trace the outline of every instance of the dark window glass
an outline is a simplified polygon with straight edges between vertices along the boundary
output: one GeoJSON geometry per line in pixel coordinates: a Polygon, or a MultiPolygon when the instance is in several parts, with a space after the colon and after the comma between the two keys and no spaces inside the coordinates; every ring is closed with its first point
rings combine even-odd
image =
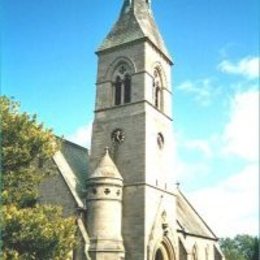
{"type": "Polygon", "coordinates": [[[124,97],[124,103],[130,103],[131,101],[131,79],[129,75],[126,75],[125,78],[125,82],[124,97]]]}
{"type": "Polygon", "coordinates": [[[158,87],[156,87],[155,94],[155,105],[158,109],[159,108],[160,102],[160,88],[158,87]]]}
{"type": "Polygon", "coordinates": [[[115,87],[115,105],[120,105],[121,103],[121,91],[122,93],[121,87],[122,83],[120,77],[118,77],[116,78],[115,87]]]}
{"type": "Polygon", "coordinates": [[[159,248],[156,253],[155,260],[163,260],[164,258],[161,250],[159,248]]]}
{"type": "Polygon", "coordinates": [[[152,96],[154,104],[155,104],[156,88],[155,80],[153,80],[153,85],[152,92],[153,90],[152,95],[152,96]]]}

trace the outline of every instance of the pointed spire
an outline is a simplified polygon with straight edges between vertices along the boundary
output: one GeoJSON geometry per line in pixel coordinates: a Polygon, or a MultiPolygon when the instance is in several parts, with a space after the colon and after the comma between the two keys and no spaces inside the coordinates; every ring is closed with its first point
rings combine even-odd
{"type": "Polygon", "coordinates": [[[122,180],[122,177],[119,172],[116,166],[112,160],[109,154],[109,149],[107,146],[105,149],[105,153],[101,160],[100,161],[95,171],[90,175],[90,179],[97,178],[105,178],[103,177],[109,178],[113,178],[122,180]]]}
{"type": "Polygon", "coordinates": [[[141,39],[150,41],[169,61],[171,64],[171,58],[169,54],[162,38],[157,27],[153,17],[152,12],[150,7],[151,5],[149,0],[124,0],[124,1],[118,21],[115,24],[112,29],[103,42],[97,52],[99,52],[119,46],[123,44],[130,43],[141,39]]]}

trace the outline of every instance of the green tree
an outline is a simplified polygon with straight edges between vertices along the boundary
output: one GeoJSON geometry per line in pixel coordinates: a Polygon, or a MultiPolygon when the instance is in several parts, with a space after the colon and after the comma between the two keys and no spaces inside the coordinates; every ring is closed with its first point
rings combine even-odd
{"type": "Polygon", "coordinates": [[[238,235],[233,238],[234,239],[228,238],[224,238],[220,240],[220,245],[223,252],[227,260],[258,260],[259,258],[259,238],[248,235],[238,235]]]}
{"type": "Polygon", "coordinates": [[[64,219],[62,216],[62,210],[57,207],[37,204],[38,192],[38,185],[43,178],[51,172],[51,168],[46,167],[50,159],[58,149],[58,145],[56,139],[51,130],[45,129],[43,125],[38,123],[36,116],[30,116],[28,113],[19,113],[19,104],[5,97],[0,97],[1,133],[1,161],[2,183],[1,195],[2,201],[2,216],[1,220],[2,238],[2,257],[5,259],[65,259],[75,245],[75,229],[74,220],[71,218],[64,219]]]}

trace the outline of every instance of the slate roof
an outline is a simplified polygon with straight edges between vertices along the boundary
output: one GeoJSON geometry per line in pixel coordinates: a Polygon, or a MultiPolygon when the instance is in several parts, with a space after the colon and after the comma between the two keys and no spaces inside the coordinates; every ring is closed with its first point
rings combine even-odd
{"type": "Polygon", "coordinates": [[[219,240],[218,239],[211,229],[210,229],[206,223],[198,213],[193,207],[184,195],[180,190],[178,190],[176,195],[176,207],[178,232],[180,232],[186,235],[190,235],[195,236],[207,238],[215,240],[219,240]]]}
{"type": "Polygon", "coordinates": [[[125,1],[120,15],[118,21],[116,22],[98,50],[98,52],[138,40],[143,39],[149,39],[155,47],[167,57],[171,63],[171,58],[162,38],[157,27],[153,17],[152,12],[149,5],[146,1],[142,0],[133,0],[131,1],[125,1]]]}
{"type": "Polygon", "coordinates": [[[77,180],[77,192],[81,198],[84,194],[86,180],[89,176],[88,167],[89,158],[88,149],[83,147],[64,139],[62,139],[61,143],[61,147],[60,151],[66,161],[70,167],[75,176],[77,180]]]}
{"type": "Polygon", "coordinates": [[[84,220],[79,212],[85,209],[85,193],[84,195],[86,179],[88,178],[88,170],[89,154],[87,149],[64,139],[58,138],[61,143],[61,148],[56,153],[53,157],[54,162],[58,168],[60,173],[69,189],[72,196],[76,203],[78,214],[76,222],[78,227],[79,233],[81,235],[83,242],[83,251],[84,259],[90,259],[88,252],[89,244],[89,237],[86,228],[84,220]]]}

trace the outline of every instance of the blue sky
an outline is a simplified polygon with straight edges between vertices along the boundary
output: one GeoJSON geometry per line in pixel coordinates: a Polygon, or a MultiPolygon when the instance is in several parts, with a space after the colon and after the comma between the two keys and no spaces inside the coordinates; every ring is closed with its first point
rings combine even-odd
{"type": "MultiPolygon", "coordinates": [[[[258,48],[259,40],[258,36],[259,22],[257,0],[211,0],[153,0],[153,13],[168,48],[174,60],[172,72],[174,93],[173,98],[174,132],[176,149],[175,161],[176,177],[181,183],[181,187],[216,232],[222,236],[243,233],[258,234],[258,228],[258,138],[258,93],[259,77],[258,73],[259,55],[258,48]]],[[[118,16],[122,0],[77,0],[46,0],[42,1],[28,0],[2,0],[2,38],[1,77],[2,93],[12,97],[21,102],[22,110],[37,114],[40,120],[47,126],[53,128],[56,134],[65,136],[85,146],[89,143],[90,124],[93,116],[97,59],[94,53],[118,16]]]]}

